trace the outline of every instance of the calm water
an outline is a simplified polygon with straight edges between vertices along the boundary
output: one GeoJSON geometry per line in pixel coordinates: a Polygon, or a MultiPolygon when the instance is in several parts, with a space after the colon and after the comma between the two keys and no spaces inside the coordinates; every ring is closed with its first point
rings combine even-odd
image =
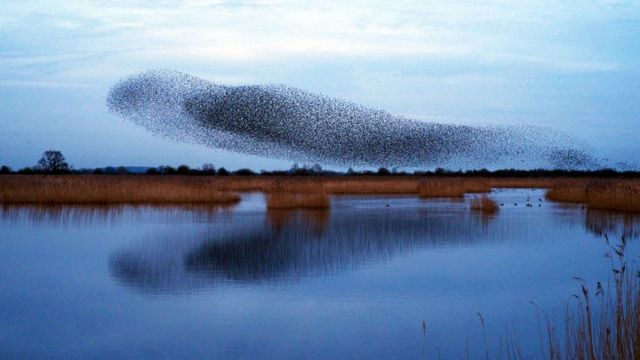
{"type": "Polygon", "coordinates": [[[504,205],[497,216],[485,216],[468,210],[468,201],[424,201],[407,197],[335,197],[330,211],[265,211],[261,195],[248,195],[234,208],[176,207],[57,208],[6,207],[0,211],[0,358],[201,358],[228,359],[295,358],[465,358],[465,342],[473,359],[485,354],[478,312],[485,318],[491,355],[498,354],[500,335],[516,332],[523,350],[534,358],[540,356],[534,301],[541,310],[561,309],[579,289],[580,283],[571,277],[581,277],[589,284],[608,278],[611,264],[603,256],[608,249],[601,233],[630,238],[630,257],[639,255],[640,220],[633,217],[585,210],[579,207],[544,202],[542,190],[499,190],[493,196],[504,205]],[[421,326],[424,319],[427,325],[426,337],[421,326]]]}

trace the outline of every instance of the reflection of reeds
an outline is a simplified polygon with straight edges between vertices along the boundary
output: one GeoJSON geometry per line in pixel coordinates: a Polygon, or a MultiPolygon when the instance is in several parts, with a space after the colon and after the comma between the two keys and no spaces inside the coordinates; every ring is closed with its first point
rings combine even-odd
{"type": "Polygon", "coordinates": [[[174,220],[186,216],[209,219],[223,212],[230,211],[236,203],[217,203],[213,204],[199,203],[193,204],[183,203],[177,204],[164,203],[160,204],[136,204],[130,205],[118,204],[0,204],[0,220],[11,221],[27,221],[35,223],[64,223],[83,224],[116,222],[132,216],[140,216],[149,212],[153,212],[174,220]]]}
{"type": "Polygon", "coordinates": [[[61,204],[65,203],[74,204],[147,203],[231,203],[239,201],[239,196],[233,193],[221,191],[212,183],[191,177],[173,177],[165,178],[148,176],[144,177],[128,176],[7,176],[2,178],[0,190],[0,202],[7,204],[28,203],[61,204]]]}
{"type": "Polygon", "coordinates": [[[489,181],[480,178],[476,179],[443,178],[442,178],[432,178],[420,182],[418,185],[418,193],[421,198],[461,197],[462,197],[467,193],[485,193],[491,191],[491,185],[489,181]]]}
{"type": "Polygon", "coordinates": [[[315,234],[322,234],[328,223],[330,212],[326,209],[305,209],[301,210],[295,209],[269,208],[267,211],[267,217],[268,223],[273,230],[280,231],[285,229],[290,225],[303,225],[306,229],[310,230],[315,234]]]}
{"type": "Polygon", "coordinates": [[[496,201],[490,198],[486,195],[482,195],[481,197],[475,197],[471,199],[470,206],[471,210],[479,211],[485,214],[493,214],[498,213],[499,207],[496,201]]]}
{"type": "Polygon", "coordinates": [[[609,211],[587,209],[585,217],[585,228],[592,233],[599,235],[608,234],[609,236],[614,235],[617,237],[624,237],[628,239],[640,237],[640,215],[632,213],[613,213],[609,211]]]}
{"type": "Polygon", "coordinates": [[[272,209],[304,208],[330,208],[330,202],[328,196],[323,193],[267,193],[266,198],[267,208],[272,209]]]}

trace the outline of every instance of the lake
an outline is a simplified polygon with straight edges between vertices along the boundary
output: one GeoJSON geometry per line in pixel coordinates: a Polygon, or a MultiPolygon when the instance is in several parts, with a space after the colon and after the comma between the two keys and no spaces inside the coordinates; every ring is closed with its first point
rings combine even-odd
{"type": "Polygon", "coordinates": [[[565,304],[574,304],[582,282],[593,288],[598,280],[606,282],[611,272],[604,233],[614,244],[622,235],[629,239],[628,257],[639,256],[640,219],[633,216],[588,210],[578,205],[546,202],[543,190],[494,190],[491,196],[503,205],[495,216],[470,210],[467,200],[423,200],[412,197],[354,196],[333,196],[331,210],[266,210],[262,194],[246,194],[238,205],[231,207],[178,206],[58,207],[2,207],[0,213],[0,358],[45,358],[169,358],[215,359],[440,358],[447,359],[485,357],[483,330],[487,333],[488,350],[493,358],[503,349],[505,336],[516,338],[522,352],[538,359],[541,355],[537,314],[557,311],[560,321],[565,304]]]}

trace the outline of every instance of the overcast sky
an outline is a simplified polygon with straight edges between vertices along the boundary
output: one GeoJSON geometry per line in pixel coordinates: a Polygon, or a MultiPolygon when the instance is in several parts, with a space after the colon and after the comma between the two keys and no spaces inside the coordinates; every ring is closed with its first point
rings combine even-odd
{"type": "Polygon", "coordinates": [[[0,6],[0,162],[16,168],[35,164],[43,150],[59,148],[76,168],[112,165],[202,164],[208,162],[234,169],[244,167],[263,169],[290,167],[291,161],[252,157],[156,138],[140,128],[107,112],[104,99],[112,83],[133,73],[151,69],[175,69],[224,84],[282,84],[341,98],[426,121],[472,124],[523,124],[545,126],[576,135],[591,144],[596,154],[613,161],[640,162],[640,1],[529,0],[511,1],[355,1],[344,2],[167,0],[163,1],[1,1],[0,6]]]}

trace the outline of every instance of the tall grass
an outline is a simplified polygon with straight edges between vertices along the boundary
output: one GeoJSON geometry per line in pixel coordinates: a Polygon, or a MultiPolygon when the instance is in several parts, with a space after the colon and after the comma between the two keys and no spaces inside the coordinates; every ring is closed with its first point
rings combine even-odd
{"type": "Polygon", "coordinates": [[[559,201],[585,203],[590,209],[611,210],[629,212],[640,212],[640,180],[616,179],[599,179],[597,180],[583,180],[563,181],[552,185],[546,193],[546,197],[551,200],[559,201]]]}
{"type": "Polygon", "coordinates": [[[40,175],[5,175],[0,178],[0,203],[183,203],[209,203],[238,201],[238,192],[260,191],[271,197],[273,206],[286,206],[278,204],[300,204],[294,206],[313,207],[327,206],[328,199],[323,194],[415,194],[422,198],[446,197],[450,198],[461,197],[468,193],[487,193],[493,188],[548,188],[547,197],[552,200],[586,203],[591,209],[598,209],[640,212],[640,180],[628,179],[548,178],[511,178],[391,176],[381,177],[359,176],[216,176],[145,176],[133,175],[111,176],[76,175],[70,176],[40,175]]]}
{"type": "Polygon", "coordinates": [[[266,193],[266,203],[268,209],[292,209],[296,208],[305,209],[322,209],[330,207],[330,201],[327,195],[322,193],[266,193]]]}
{"type": "Polygon", "coordinates": [[[418,190],[419,177],[407,176],[396,177],[392,176],[384,177],[379,177],[357,176],[353,177],[341,176],[343,177],[327,178],[323,181],[325,185],[325,189],[328,193],[335,194],[416,194],[418,190]]]}
{"type": "MultiPolygon", "coordinates": [[[[572,296],[577,300],[567,304],[560,322],[556,321],[558,312],[555,308],[550,315],[543,311],[539,311],[536,304],[531,302],[537,308],[537,324],[540,347],[540,355],[534,358],[520,350],[519,337],[514,331],[507,329],[507,337],[500,337],[500,347],[496,359],[520,359],[547,358],[551,360],[636,360],[640,359],[640,274],[637,259],[632,259],[632,267],[626,257],[627,242],[623,236],[619,244],[612,246],[605,234],[606,240],[610,250],[606,255],[611,261],[612,276],[608,283],[596,282],[592,288],[583,283],[578,294],[572,296]],[[546,337],[543,328],[541,314],[546,318],[546,337]]],[[[485,319],[478,313],[481,322],[484,344],[484,359],[491,359],[486,338],[485,319]]],[[[529,339],[533,338],[535,334],[525,334],[529,339]]],[[[466,358],[470,358],[467,351],[466,358]]]]}
{"type": "Polygon", "coordinates": [[[49,176],[35,175],[33,176],[6,176],[1,179],[0,185],[0,203],[7,204],[30,203],[35,204],[101,204],[128,203],[132,204],[153,203],[233,203],[240,200],[239,195],[226,191],[222,191],[212,183],[205,180],[191,177],[167,177],[105,176],[49,176]]]}
{"type": "Polygon", "coordinates": [[[324,189],[324,184],[322,181],[314,180],[301,181],[298,179],[290,179],[284,178],[273,180],[266,194],[266,204],[268,209],[291,209],[296,208],[317,209],[330,208],[330,203],[329,198],[324,189]]]}
{"type": "Polygon", "coordinates": [[[471,198],[470,206],[471,210],[478,211],[484,214],[496,214],[499,210],[499,206],[496,201],[490,198],[485,194],[481,195],[483,196],[471,198]]]}
{"type": "Polygon", "coordinates": [[[430,178],[420,182],[418,185],[418,193],[420,198],[458,197],[462,197],[467,193],[485,193],[491,191],[491,185],[488,180],[480,178],[473,179],[451,178],[430,178]]]}
{"type": "Polygon", "coordinates": [[[640,359],[640,271],[629,269],[625,256],[626,241],[622,237],[622,244],[611,247],[611,251],[608,255],[612,260],[613,284],[603,286],[599,281],[594,289],[588,289],[585,285],[581,285],[581,294],[576,296],[578,303],[577,308],[569,308],[565,311],[564,328],[564,339],[559,338],[553,324],[549,324],[548,336],[549,340],[548,355],[551,360],[572,359],[587,359],[591,360],[610,359],[640,359]]]}
{"type": "Polygon", "coordinates": [[[550,200],[575,203],[584,203],[587,197],[586,188],[587,181],[576,179],[572,180],[563,180],[551,185],[546,192],[546,198],[550,200]]]}

